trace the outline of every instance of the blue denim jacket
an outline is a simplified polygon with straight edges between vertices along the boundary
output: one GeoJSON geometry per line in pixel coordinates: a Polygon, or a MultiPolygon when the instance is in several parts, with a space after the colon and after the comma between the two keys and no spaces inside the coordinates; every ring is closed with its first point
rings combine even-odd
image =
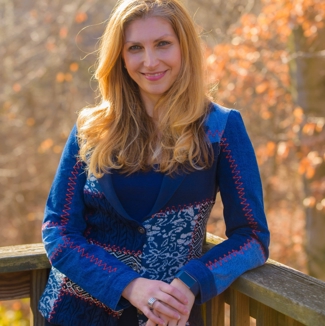
{"type": "MultiPolygon", "coordinates": [[[[39,304],[40,313],[52,323],[63,325],[116,325],[121,312],[131,304],[121,296],[122,291],[132,280],[141,277],[171,282],[178,270],[184,270],[197,280],[200,290],[195,303],[201,304],[222,292],[241,274],[264,263],[268,256],[269,233],[264,212],[260,177],[254,152],[239,112],[213,104],[206,122],[206,133],[214,149],[214,161],[211,168],[172,176],[164,175],[160,192],[152,210],[139,224],[128,215],[119,201],[112,185],[111,174],[105,174],[100,180],[86,173],[84,164],[76,159],[79,149],[74,126],[66,145],[46,205],[43,227],[43,240],[52,267],[47,285],[39,304]],[[217,192],[220,192],[224,208],[227,240],[202,255],[202,247],[206,226],[217,192]]],[[[139,315],[139,325],[145,324],[145,315],[139,315]]]]}

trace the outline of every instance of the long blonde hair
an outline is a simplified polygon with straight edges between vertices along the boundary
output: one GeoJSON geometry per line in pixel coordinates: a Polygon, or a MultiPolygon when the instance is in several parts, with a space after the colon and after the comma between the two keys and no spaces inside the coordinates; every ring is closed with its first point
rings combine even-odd
{"type": "Polygon", "coordinates": [[[193,22],[187,11],[179,0],[119,0],[113,10],[100,44],[97,69],[94,75],[98,81],[102,100],[101,104],[94,108],[84,108],[79,114],[77,125],[80,148],[80,158],[88,163],[89,172],[99,177],[113,169],[119,169],[123,172],[130,173],[140,170],[146,170],[154,166],[157,171],[171,174],[181,169],[185,171],[203,169],[211,165],[212,149],[206,137],[204,129],[204,122],[209,109],[210,102],[205,94],[203,78],[203,61],[200,41],[193,22]],[[121,54],[124,43],[124,33],[126,26],[135,20],[150,17],[161,17],[169,22],[174,30],[179,40],[182,58],[181,68],[179,74],[171,88],[162,96],[154,108],[159,114],[158,124],[154,124],[152,118],[148,116],[141,100],[138,86],[130,77],[124,67],[121,54]]]}

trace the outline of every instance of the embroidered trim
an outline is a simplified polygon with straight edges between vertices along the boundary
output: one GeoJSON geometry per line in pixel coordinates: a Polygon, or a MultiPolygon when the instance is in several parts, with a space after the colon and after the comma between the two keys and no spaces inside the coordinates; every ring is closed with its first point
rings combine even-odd
{"type": "Polygon", "coordinates": [[[98,198],[102,199],[104,196],[104,194],[102,193],[91,192],[90,190],[84,189],[84,191],[83,191],[85,195],[88,195],[92,197],[93,198],[98,198]]]}
{"type": "Polygon", "coordinates": [[[244,215],[247,219],[249,224],[253,230],[253,233],[256,237],[256,234],[261,232],[257,230],[258,224],[255,220],[252,213],[252,209],[248,207],[250,207],[250,205],[245,197],[245,190],[243,186],[243,182],[239,181],[242,179],[240,172],[237,168],[237,165],[231,154],[231,150],[226,148],[230,145],[227,143],[225,138],[223,138],[221,142],[222,150],[222,151],[226,153],[226,158],[230,164],[230,168],[232,169],[233,178],[235,181],[237,191],[238,195],[241,200],[241,203],[239,203],[243,206],[242,210],[246,213],[244,215]]]}
{"type": "Polygon", "coordinates": [[[99,307],[103,309],[109,314],[114,316],[115,317],[120,317],[122,313],[122,311],[114,311],[92,296],[75,283],[70,280],[70,279],[66,277],[63,284],[62,285],[62,290],[64,294],[76,297],[81,300],[91,304],[94,304],[99,307]]]}
{"type": "Polygon", "coordinates": [[[89,243],[91,243],[99,246],[110,252],[120,252],[124,254],[132,255],[137,257],[141,255],[142,253],[139,249],[138,251],[130,250],[126,249],[125,247],[121,248],[120,247],[115,245],[111,245],[103,244],[96,240],[92,239],[88,239],[89,243]]]}
{"type": "Polygon", "coordinates": [[[213,131],[209,129],[206,133],[207,135],[212,137],[213,139],[217,134],[220,138],[223,136],[224,130],[217,130],[213,131]]]}
{"type": "Polygon", "coordinates": [[[179,211],[194,207],[203,205],[207,203],[214,203],[214,200],[210,199],[206,199],[201,202],[195,202],[193,205],[192,203],[188,204],[181,205],[169,207],[166,207],[166,209],[160,211],[152,215],[151,218],[158,217],[158,218],[162,216],[163,218],[165,215],[166,214],[172,214],[179,211]]]}
{"type": "Polygon", "coordinates": [[[48,222],[50,221],[47,222],[42,224],[42,231],[46,229],[48,227],[54,226],[58,226],[60,225],[56,222],[48,222]]]}
{"type": "Polygon", "coordinates": [[[63,292],[64,292],[62,287],[61,287],[58,297],[55,301],[53,305],[53,307],[49,314],[49,320],[50,322],[52,318],[53,320],[53,316],[54,316],[56,312],[56,308],[57,308],[60,301],[62,301],[63,292]]]}
{"type": "Polygon", "coordinates": [[[65,244],[59,244],[58,247],[52,254],[49,258],[50,262],[51,262],[57,257],[59,252],[62,252],[61,247],[67,247],[68,241],[66,237],[65,239],[63,232],[65,231],[65,227],[69,221],[67,217],[69,216],[69,212],[68,212],[71,208],[70,206],[72,202],[72,198],[74,194],[74,191],[76,183],[75,181],[77,178],[78,172],[82,165],[81,161],[77,161],[77,163],[75,164],[71,173],[73,177],[69,177],[70,182],[68,182],[68,187],[66,195],[66,204],[64,204],[63,214],[61,214],[61,226],[63,226],[63,230],[62,228],[60,235],[63,237],[64,243],[65,244]]]}
{"type": "Polygon", "coordinates": [[[252,247],[251,244],[255,243],[259,243],[255,240],[257,239],[247,239],[247,242],[242,246],[240,246],[240,250],[235,250],[233,249],[230,253],[230,251],[221,258],[220,256],[218,260],[216,259],[215,258],[214,262],[209,261],[206,265],[210,270],[215,267],[224,265],[222,264],[232,259],[232,257],[236,257],[237,254],[242,255],[244,254],[244,251],[246,251],[252,247]]]}
{"type": "Polygon", "coordinates": [[[59,244],[57,249],[53,253],[49,259],[51,262],[58,257],[59,252],[62,252],[62,248],[70,247],[71,249],[76,250],[81,256],[86,258],[93,263],[99,267],[103,267],[103,270],[107,270],[109,273],[117,271],[117,269],[110,266],[103,262],[93,255],[89,255],[88,253],[85,253],[85,249],[80,247],[79,245],[74,245],[74,242],[70,241],[70,239],[64,235],[66,228],[65,228],[69,221],[69,219],[71,207],[70,207],[73,199],[77,176],[82,165],[82,162],[78,160],[76,164],[75,164],[71,173],[73,175],[69,179],[67,192],[66,195],[66,203],[64,204],[64,208],[61,215],[61,227],[62,227],[60,235],[62,236],[64,242],[63,244],[59,244]]]}
{"type": "MultiPolygon", "coordinates": [[[[226,138],[222,138],[221,142],[220,144],[224,153],[226,153],[226,158],[230,164],[231,172],[235,181],[237,191],[238,195],[241,200],[242,209],[250,227],[252,228],[252,231],[255,237],[257,237],[257,233],[259,233],[258,227],[258,223],[254,219],[250,205],[245,197],[245,190],[243,186],[243,182],[240,181],[242,178],[240,174],[240,170],[237,169],[237,165],[234,159],[231,154],[231,149],[227,149],[229,145],[226,138]]],[[[233,250],[227,254],[225,254],[222,258],[216,259],[212,262],[209,262],[205,265],[210,268],[218,264],[221,266],[223,262],[228,262],[227,258],[231,259],[232,256],[236,256],[236,254],[244,254],[243,250],[246,250],[251,247],[251,243],[255,242],[259,244],[259,248],[265,261],[266,257],[264,250],[259,242],[255,239],[247,239],[247,242],[242,246],[240,246],[240,250],[233,250]]]]}

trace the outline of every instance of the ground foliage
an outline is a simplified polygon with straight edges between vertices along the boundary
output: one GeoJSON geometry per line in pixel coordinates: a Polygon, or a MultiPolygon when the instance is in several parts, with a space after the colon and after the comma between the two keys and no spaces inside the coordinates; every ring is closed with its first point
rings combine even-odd
{"type": "Polygon", "coordinates": [[[29,318],[29,299],[24,299],[20,300],[14,300],[2,302],[0,300],[0,326],[26,326],[30,325],[29,318]]]}

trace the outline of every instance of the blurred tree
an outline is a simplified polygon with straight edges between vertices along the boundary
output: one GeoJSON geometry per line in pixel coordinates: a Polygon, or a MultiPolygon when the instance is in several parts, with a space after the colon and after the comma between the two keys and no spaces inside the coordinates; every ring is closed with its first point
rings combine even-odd
{"type": "Polygon", "coordinates": [[[187,0],[186,3],[190,11],[202,30],[201,35],[204,41],[211,46],[215,45],[217,43],[223,43],[228,42],[232,39],[231,32],[231,27],[239,20],[242,15],[249,13],[256,13],[260,11],[261,4],[261,0],[226,0],[228,1],[220,0],[187,0]]]}
{"type": "Polygon", "coordinates": [[[304,205],[306,209],[306,217],[307,239],[306,247],[308,255],[308,266],[310,275],[325,280],[325,172],[325,131],[324,127],[325,121],[325,32],[324,24],[325,14],[325,4],[323,4],[321,12],[317,6],[305,8],[305,16],[309,18],[300,22],[295,29],[293,35],[294,52],[292,56],[294,63],[292,65],[292,73],[295,78],[296,97],[296,101],[299,106],[303,108],[304,116],[304,125],[301,131],[301,146],[298,154],[301,159],[301,169],[304,179],[304,186],[305,194],[304,205]]]}

